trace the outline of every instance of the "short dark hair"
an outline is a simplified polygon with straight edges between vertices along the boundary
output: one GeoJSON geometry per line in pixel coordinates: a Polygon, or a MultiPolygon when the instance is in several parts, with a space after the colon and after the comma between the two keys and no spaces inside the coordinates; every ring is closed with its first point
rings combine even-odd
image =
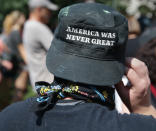
{"type": "Polygon", "coordinates": [[[136,57],[144,62],[145,62],[146,66],[147,65],[149,72],[150,79],[152,84],[156,84],[156,38],[153,39],[142,47],[140,48],[136,56],[136,57]]]}

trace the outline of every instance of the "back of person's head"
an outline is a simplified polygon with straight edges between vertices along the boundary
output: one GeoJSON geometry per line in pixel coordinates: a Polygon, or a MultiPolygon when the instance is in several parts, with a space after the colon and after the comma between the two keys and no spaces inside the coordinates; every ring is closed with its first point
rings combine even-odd
{"type": "Polygon", "coordinates": [[[3,29],[5,34],[9,34],[11,31],[13,27],[18,21],[20,17],[24,15],[24,14],[18,11],[12,11],[11,13],[7,15],[3,23],[3,29]]]}
{"type": "Polygon", "coordinates": [[[18,21],[19,17],[23,14],[19,11],[13,11],[10,13],[11,19],[12,17],[13,24],[14,24],[18,21]]]}
{"type": "Polygon", "coordinates": [[[51,11],[56,11],[58,8],[59,7],[50,1],[48,0],[29,0],[28,3],[28,4],[30,11],[30,19],[32,19],[40,22],[44,24],[48,24],[51,16],[51,11]]]}
{"type": "Polygon", "coordinates": [[[11,32],[13,24],[12,18],[11,18],[10,14],[6,16],[3,23],[3,30],[5,34],[9,34],[11,32]]]}
{"type": "Polygon", "coordinates": [[[139,50],[136,57],[144,62],[145,62],[145,63],[147,66],[149,71],[149,75],[151,80],[151,83],[155,85],[156,83],[156,38],[147,43],[142,46],[139,50]]]}
{"type": "Polygon", "coordinates": [[[37,8],[46,8],[50,10],[55,11],[58,9],[58,6],[50,1],[51,0],[28,0],[28,4],[30,12],[32,12],[37,8]]]}

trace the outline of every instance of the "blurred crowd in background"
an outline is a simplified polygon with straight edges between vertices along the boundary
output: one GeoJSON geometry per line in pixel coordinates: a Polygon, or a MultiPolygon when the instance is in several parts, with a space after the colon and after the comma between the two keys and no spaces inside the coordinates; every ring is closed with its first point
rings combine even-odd
{"type": "Polygon", "coordinates": [[[68,5],[81,2],[99,2],[111,6],[115,8],[128,18],[129,26],[129,33],[126,51],[126,57],[136,57],[145,62],[148,68],[151,81],[151,97],[153,101],[154,106],[156,107],[156,1],[154,0],[74,0],[66,1],[56,0],[50,1],[56,4],[52,6],[45,9],[45,7],[38,9],[34,3],[34,5],[28,2],[28,0],[0,0],[0,110],[13,102],[20,101],[27,98],[35,95],[34,86],[34,82],[41,79],[49,82],[46,78],[54,76],[47,76],[49,75],[45,69],[44,71],[44,57],[50,45],[50,43],[53,38],[53,34],[57,25],[57,17],[59,9],[68,5]]]}

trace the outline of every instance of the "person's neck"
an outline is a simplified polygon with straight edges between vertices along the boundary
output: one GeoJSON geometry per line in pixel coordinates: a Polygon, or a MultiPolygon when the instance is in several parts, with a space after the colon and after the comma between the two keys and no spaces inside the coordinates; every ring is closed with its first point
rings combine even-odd
{"type": "Polygon", "coordinates": [[[134,39],[138,36],[135,34],[129,34],[128,37],[128,39],[134,39]]]}
{"type": "Polygon", "coordinates": [[[73,98],[71,97],[67,97],[67,98],[62,99],[64,100],[73,100],[73,98]]]}
{"type": "Polygon", "coordinates": [[[14,25],[12,29],[12,30],[16,30],[20,31],[20,26],[18,25],[14,25]]]}
{"type": "Polygon", "coordinates": [[[40,18],[40,17],[32,13],[31,15],[30,13],[29,20],[37,21],[41,23],[43,23],[40,18]]]}

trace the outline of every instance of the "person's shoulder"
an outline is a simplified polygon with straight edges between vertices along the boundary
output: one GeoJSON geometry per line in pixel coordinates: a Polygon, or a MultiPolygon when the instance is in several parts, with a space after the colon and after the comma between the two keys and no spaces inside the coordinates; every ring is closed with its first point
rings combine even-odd
{"type": "Polygon", "coordinates": [[[24,27],[24,31],[29,31],[38,30],[36,29],[40,28],[40,23],[36,21],[32,20],[29,20],[25,22],[24,27]]]}
{"type": "Polygon", "coordinates": [[[24,28],[24,34],[23,32],[24,36],[25,36],[25,35],[30,37],[34,37],[32,38],[37,37],[42,38],[43,36],[49,34],[48,37],[50,35],[51,37],[52,33],[49,27],[46,25],[40,22],[33,20],[29,20],[25,23],[24,28]],[[39,35],[36,35],[37,34],[39,35]]]}
{"type": "Polygon", "coordinates": [[[111,131],[121,131],[119,127],[117,114],[118,114],[116,110],[109,109],[109,107],[94,103],[83,103],[85,104],[80,104],[79,107],[79,111],[78,109],[79,114],[77,119],[82,120],[85,125],[88,125],[88,128],[87,129],[92,131],[97,130],[99,131],[106,130],[106,131],[111,129],[111,131]]]}
{"type": "Polygon", "coordinates": [[[9,39],[16,38],[18,37],[19,38],[20,36],[20,32],[17,30],[12,30],[9,35],[9,39]]]}
{"type": "Polygon", "coordinates": [[[33,20],[29,20],[25,22],[24,29],[33,29],[37,30],[42,29],[48,29],[49,30],[48,26],[38,21],[33,20]]]}
{"type": "Polygon", "coordinates": [[[15,119],[19,117],[23,117],[22,116],[24,117],[31,112],[31,108],[33,104],[35,98],[31,98],[27,99],[27,100],[15,103],[14,103],[10,105],[0,112],[0,117],[1,121],[3,118],[3,120],[7,119],[7,120],[11,119],[15,119]]]}
{"type": "Polygon", "coordinates": [[[0,131],[16,131],[21,129],[22,130],[27,127],[28,123],[33,120],[33,114],[35,114],[31,111],[31,107],[33,103],[34,99],[35,98],[30,98],[32,99],[28,99],[24,101],[15,103],[10,105],[0,112],[0,131]]]}
{"type": "Polygon", "coordinates": [[[20,35],[20,32],[17,30],[13,30],[9,33],[11,34],[20,35]]]}
{"type": "Polygon", "coordinates": [[[109,130],[111,125],[111,130],[113,131],[113,130],[117,131],[121,130],[125,131],[139,131],[137,130],[145,131],[149,130],[151,131],[155,131],[156,129],[156,119],[151,116],[147,116],[135,114],[121,114],[119,113],[115,110],[111,110],[108,108],[107,108],[104,106],[96,104],[91,104],[87,103],[89,104],[81,105],[84,110],[86,117],[89,116],[91,116],[88,118],[92,119],[91,124],[91,125],[96,127],[98,125],[99,130],[101,130],[105,128],[107,130],[109,130]]]}
{"type": "Polygon", "coordinates": [[[102,121],[107,120],[108,117],[110,120],[114,118],[115,120],[116,118],[117,111],[115,110],[110,109],[109,107],[94,103],[83,103],[85,104],[80,104],[79,107],[78,106],[80,112],[86,114],[86,116],[88,116],[93,119],[94,123],[99,123],[99,125],[102,121]]]}
{"type": "Polygon", "coordinates": [[[139,131],[137,130],[145,131],[149,130],[151,131],[155,131],[156,129],[156,119],[151,116],[148,116],[136,114],[118,114],[118,119],[120,123],[123,130],[127,130],[128,131],[133,129],[133,131],[139,131]]]}

